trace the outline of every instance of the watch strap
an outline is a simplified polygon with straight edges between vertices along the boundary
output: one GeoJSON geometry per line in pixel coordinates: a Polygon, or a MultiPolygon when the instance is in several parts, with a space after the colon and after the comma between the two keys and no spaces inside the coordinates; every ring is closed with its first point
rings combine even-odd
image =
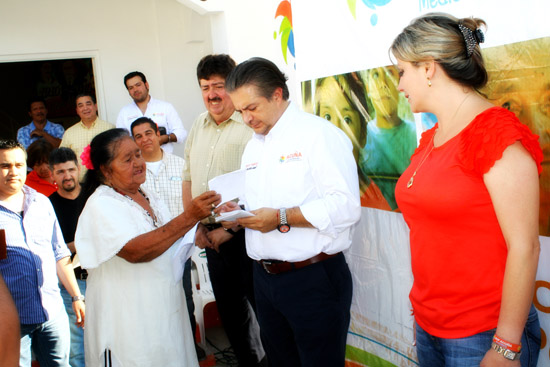
{"type": "Polygon", "coordinates": [[[70,299],[72,299],[72,302],[81,301],[85,301],[85,296],[81,295],[77,295],[79,296],[74,296],[70,299]]]}
{"type": "Polygon", "coordinates": [[[514,360],[519,359],[521,352],[515,352],[494,342],[492,342],[492,349],[494,350],[505,358],[509,360],[514,360]]]}

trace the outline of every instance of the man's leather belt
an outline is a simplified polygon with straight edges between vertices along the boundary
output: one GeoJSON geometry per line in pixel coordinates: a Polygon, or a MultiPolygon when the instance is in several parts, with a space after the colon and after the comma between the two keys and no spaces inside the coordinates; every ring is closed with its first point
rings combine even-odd
{"type": "Polygon", "coordinates": [[[339,253],[329,255],[325,253],[321,253],[309,259],[297,262],[291,262],[275,260],[257,260],[258,263],[264,268],[267,273],[272,274],[278,274],[302,268],[307,266],[313,264],[323,261],[341,254],[341,252],[337,252],[339,253]]]}

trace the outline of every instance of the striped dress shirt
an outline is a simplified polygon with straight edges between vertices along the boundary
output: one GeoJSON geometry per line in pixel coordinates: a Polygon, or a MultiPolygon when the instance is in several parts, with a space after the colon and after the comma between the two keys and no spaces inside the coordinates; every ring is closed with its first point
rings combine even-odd
{"type": "Polygon", "coordinates": [[[56,268],[56,262],[71,255],[64,241],[58,221],[51,203],[45,196],[26,186],[23,186],[24,198],[23,213],[17,213],[10,210],[0,200],[0,228],[5,230],[7,249],[7,259],[0,260],[0,271],[13,298],[17,308],[21,324],[37,324],[42,323],[56,316],[58,312],[65,311],[60,293],[56,268]]]}

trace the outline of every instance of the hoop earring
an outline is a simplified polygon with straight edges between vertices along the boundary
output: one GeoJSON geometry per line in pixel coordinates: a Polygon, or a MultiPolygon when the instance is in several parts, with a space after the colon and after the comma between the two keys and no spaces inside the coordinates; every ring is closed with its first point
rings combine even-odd
{"type": "Polygon", "coordinates": [[[428,87],[431,87],[432,85],[432,84],[429,78],[427,78],[428,82],[428,87]]]}

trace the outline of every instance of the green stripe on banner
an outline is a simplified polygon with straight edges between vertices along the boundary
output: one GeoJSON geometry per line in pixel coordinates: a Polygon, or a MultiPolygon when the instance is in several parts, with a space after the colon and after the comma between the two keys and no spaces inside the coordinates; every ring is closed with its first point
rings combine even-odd
{"type": "Polygon", "coordinates": [[[350,345],[346,345],[346,359],[356,362],[360,363],[366,366],[379,367],[397,367],[397,366],[379,357],[364,350],[354,347],[350,345]]]}

